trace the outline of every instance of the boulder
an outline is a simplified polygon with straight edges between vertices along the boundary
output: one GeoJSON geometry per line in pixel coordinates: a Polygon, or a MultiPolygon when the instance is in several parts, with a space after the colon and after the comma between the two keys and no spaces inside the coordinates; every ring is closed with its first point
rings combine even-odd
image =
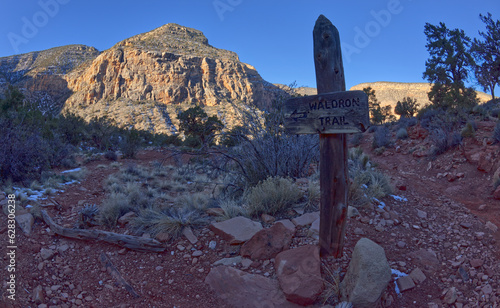
{"type": "Polygon", "coordinates": [[[221,222],[215,222],[211,224],[209,228],[216,234],[220,236],[230,244],[234,245],[241,244],[249,240],[259,231],[263,229],[262,225],[258,222],[255,222],[245,217],[240,216],[221,222]]]}
{"type": "Polygon", "coordinates": [[[382,293],[386,288],[391,278],[391,270],[387,261],[384,250],[381,246],[366,238],[362,238],[357,243],[353,252],[351,261],[344,279],[341,284],[340,289],[343,300],[351,302],[356,307],[375,307],[380,301],[382,293]]]}
{"type": "Polygon", "coordinates": [[[29,213],[24,213],[26,214],[17,215],[15,218],[16,221],[18,225],[25,234],[29,236],[31,234],[33,223],[34,225],[34,217],[29,213]]]}
{"type": "Polygon", "coordinates": [[[260,230],[248,241],[241,246],[241,255],[245,257],[249,257],[253,260],[264,260],[273,258],[282,251],[288,249],[292,241],[293,233],[282,224],[276,224],[269,228],[260,230]]]}
{"type": "Polygon", "coordinates": [[[324,285],[321,275],[321,263],[319,255],[319,248],[314,245],[308,245],[297,248],[284,251],[278,254],[275,259],[275,263],[276,273],[281,287],[288,301],[304,306],[313,304],[321,293],[323,289],[324,285]]]}
{"type": "Polygon", "coordinates": [[[209,285],[219,297],[226,301],[231,306],[244,308],[265,307],[299,308],[300,306],[287,301],[276,280],[268,278],[258,275],[250,274],[234,268],[222,265],[212,268],[205,279],[205,283],[209,285]]]}

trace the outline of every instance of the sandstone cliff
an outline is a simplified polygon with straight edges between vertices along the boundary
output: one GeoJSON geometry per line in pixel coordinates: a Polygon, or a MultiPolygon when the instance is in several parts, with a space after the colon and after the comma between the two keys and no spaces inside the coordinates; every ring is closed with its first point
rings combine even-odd
{"type": "Polygon", "coordinates": [[[96,116],[108,116],[116,125],[166,133],[175,131],[176,113],[195,104],[203,106],[210,115],[217,114],[229,128],[238,123],[238,109],[253,105],[262,108],[269,106],[275,97],[283,93],[279,88],[263,80],[253,66],[240,62],[236,53],[211,46],[201,31],[174,24],[167,24],[152,31],[126,39],[99,54],[95,48],[84,47],[93,51],[84,56],[68,53],[75,48],[66,46],[52,49],[48,51],[4,58],[0,58],[0,75],[4,75],[3,84],[12,83],[23,88],[30,98],[35,91],[51,94],[52,101],[64,103],[62,112],[69,112],[79,115],[88,120],[96,116]]]}
{"type": "Polygon", "coordinates": [[[23,54],[0,58],[0,93],[3,93],[9,83],[23,90],[28,99],[39,104],[39,107],[45,112],[59,112],[67,98],[71,95],[71,91],[68,89],[66,77],[68,73],[75,71],[90,64],[91,61],[96,58],[99,53],[95,48],[83,45],[68,45],[41,51],[32,52],[23,54]]]}
{"type": "MultiPolygon", "coordinates": [[[[371,83],[362,83],[354,86],[349,90],[362,90],[365,88],[370,87],[375,90],[375,94],[382,107],[390,104],[393,108],[396,104],[396,103],[406,97],[411,97],[417,99],[417,103],[422,107],[430,102],[427,93],[431,90],[431,85],[428,83],[411,83],[389,82],[373,82],[371,83]]],[[[491,100],[491,96],[477,90],[477,95],[481,102],[485,102],[491,100]]]]}

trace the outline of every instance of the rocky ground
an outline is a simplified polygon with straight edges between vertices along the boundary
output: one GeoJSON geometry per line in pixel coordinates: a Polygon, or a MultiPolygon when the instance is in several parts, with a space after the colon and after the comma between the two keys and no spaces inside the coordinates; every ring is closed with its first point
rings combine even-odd
{"type": "MultiPolygon", "coordinates": [[[[361,238],[368,238],[382,247],[392,271],[391,280],[383,292],[381,307],[500,307],[500,202],[494,196],[500,197],[493,189],[493,178],[498,162],[498,145],[490,144],[486,136],[491,133],[492,125],[479,123],[480,128],[474,139],[466,139],[461,147],[450,151],[434,159],[425,156],[422,150],[429,147],[424,138],[425,133],[417,128],[411,129],[409,139],[396,141],[395,146],[378,155],[372,154],[370,133],[364,133],[362,146],[382,171],[390,176],[395,186],[394,194],[357,213],[353,210],[347,224],[345,248],[341,259],[326,258],[320,262],[313,245],[317,244],[318,213],[304,213],[300,210],[290,211],[281,217],[265,217],[260,221],[236,221],[237,231],[230,231],[217,224],[197,229],[176,240],[168,242],[164,252],[135,252],[113,245],[100,242],[67,239],[54,234],[43,221],[36,220],[29,236],[16,227],[16,302],[11,302],[7,297],[7,220],[4,215],[0,222],[3,286],[1,307],[273,307],[296,307],[283,298],[292,294],[277,281],[310,282],[300,288],[314,294],[318,282],[314,275],[321,269],[326,288],[322,295],[337,292],[339,282],[344,278],[356,244],[361,238]],[[295,255],[302,255],[308,258],[300,279],[282,277],[292,275],[282,260],[293,263],[292,257],[276,252],[286,248],[299,249],[295,255]],[[127,290],[101,261],[101,254],[105,254],[131,289],[127,290]],[[273,245],[265,249],[249,240],[257,231],[273,245]],[[242,228],[246,222],[254,227],[242,228]]],[[[102,181],[116,169],[96,167],[110,162],[101,159],[86,164],[89,174],[81,183],[68,186],[66,190],[53,198],[62,207],[48,206],[48,212],[59,225],[72,227],[84,203],[100,203],[104,195],[102,181]]],[[[144,164],[164,158],[168,150],[148,150],[140,153],[135,163],[144,164]]],[[[319,296],[311,306],[335,305],[336,301],[319,296]]],[[[307,304],[307,294],[300,294],[295,297],[307,304]]],[[[118,228],[112,231],[123,233],[126,228],[118,228]]]]}

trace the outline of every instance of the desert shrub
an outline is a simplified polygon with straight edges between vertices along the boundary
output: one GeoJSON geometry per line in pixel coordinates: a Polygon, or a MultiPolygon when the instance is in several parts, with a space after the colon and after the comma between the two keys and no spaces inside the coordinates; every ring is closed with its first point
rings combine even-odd
{"type": "Polygon", "coordinates": [[[120,144],[120,150],[122,153],[122,158],[135,158],[138,150],[142,142],[141,137],[138,131],[134,130],[130,130],[121,135],[122,138],[120,144]]]}
{"type": "Polygon", "coordinates": [[[248,189],[245,195],[245,198],[248,214],[252,216],[258,216],[264,213],[272,215],[285,209],[297,203],[303,197],[303,193],[298,188],[290,179],[279,177],[271,177],[248,189]]]}
{"type": "Polygon", "coordinates": [[[401,128],[397,131],[396,135],[397,139],[404,139],[408,138],[408,133],[406,128],[401,128]]]}
{"type": "Polygon", "coordinates": [[[223,211],[224,212],[223,216],[219,217],[218,220],[225,220],[240,216],[248,216],[248,213],[246,208],[241,205],[241,200],[237,200],[228,198],[224,198],[219,200],[218,201],[218,205],[223,211]]]}
{"type": "Polygon", "coordinates": [[[111,227],[115,226],[118,218],[130,211],[134,210],[134,206],[127,201],[127,195],[122,192],[108,194],[107,197],[103,201],[100,206],[99,214],[97,218],[100,224],[111,227]]]}
{"type": "Polygon", "coordinates": [[[284,101],[286,97],[277,99],[264,114],[258,110],[234,105],[234,107],[241,115],[242,126],[246,130],[232,135],[233,141],[239,145],[229,148],[216,162],[215,168],[232,179],[231,188],[232,193],[240,194],[246,189],[270,177],[298,178],[307,176],[311,165],[319,161],[319,140],[317,135],[290,135],[286,133],[283,125],[284,121],[284,101]]]}
{"type": "Polygon", "coordinates": [[[105,158],[111,161],[115,161],[119,158],[118,157],[115,151],[110,151],[112,150],[108,151],[104,154],[104,156],[105,158]]]}
{"type": "Polygon", "coordinates": [[[349,143],[354,146],[359,146],[361,142],[363,136],[362,133],[355,133],[357,134],[353,134],[349,139],[349,143]]]}
{"type": "Polygon", "coordinates": [[[199,211],[194,211],[189,209],[173,207],[159,208],[148,207],[140,211],[137,217],[130,222],[132,226],[138,234],[144,233],[148,233],[153,237],[160,233],[165,233],[175,238],[181,235],[184,228],[188,226],[193,226],[206,225],[209,221],[206,216],[202,216],[199,211]]]}
{"type": "Polygon", "coordinates": [[[417,100],[410,97],[405,97],[402,101],[398,101],[394,109],[394,113],[401,116],[403,118],[409,118],[413,117],[416,112],[417,114],[418,108],[417,100]]]}
{"type": "Polygon", "coordinates": [[[375,149],[383,147],[389,147],[391,144],[390,131],[387,126],[383,125],[378,127],[374,135],[374,137],[372,147],[375,149]]]}
{"type": "Polygon", "coordinates": [[[184,111],[179,113],[177,117],[180,123],[179,126],[179,130],[183,132],[187,137],[198,138],[202,145],[209,144],[211,143],[215,134],[221,131],[224,126],[220,120],[215,116],[208,116],[206,112],[199,106],[195,106],[188,109],[184,111]]]}
{"type": "Polygon", "coordinates": [[[490,113],[491,116],[497,118],[499,118],[500,112],[500,108],[493,108],[490,113]]]}
{"type": "Polygon", "coordinates": [[[368,156],[363,152],[361,148],[353,148],[349,150],[349,158],[348,162],[350,182],[348,193],[349,204],[359,207],[367,206],[374,198],[381,198],[392,192],[392,188],[389,179],[382,173],[374,168],[371,164],[368,156]]]}
{"type": "Polygon", "coordinates": [[[462,140],[462,136],[456,132],[452,132],[442,129],[437,129],[431,130],[430,135],[433,145],[431,149],[431,155],[436,156],[445,153],[447,150],[460,144],[462,140]]]}
{"type": "Polygon", "coordinates": [[[461,130],[461,137],[465,138],[469,137],[473,137],[475,133],[474,122],[468,122],[465,127],[461,130]]]}

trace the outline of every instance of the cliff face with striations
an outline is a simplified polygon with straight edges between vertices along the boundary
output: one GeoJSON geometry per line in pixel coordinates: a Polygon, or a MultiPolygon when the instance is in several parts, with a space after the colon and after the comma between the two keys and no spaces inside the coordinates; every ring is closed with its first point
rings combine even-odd
{"type": "Polygon", "coordinates": [[[175,131],[176,113],[195,104],[203,106],[209,114],[217,114],[226,124],[228,128],[236,124],[237,110],[232,107],[253,105],[263,108],[270,105],[273,99],[283,91],[262,79],[253,66],[240,62],[236,53],[211,46],[201,31],[173,24],[168,24],[152,31],[132,37],[118,43],[108,50],[94,54],[90,61],[73,61],[75,65],[71,67],[45,64],[41,70],[42,65],[25,65],[26,69],[20,69],[11,58],[0,58],[0,65],[6,71],[24,78],[36,67],[44,72],[45,79],[39,78],[22,84],[27,91],[42,90],[49,92],[53,89],[63,88],[64,95],[58,95],[64,103],[62,112],[76,113],[88,120],[96,116],[107,116],[119,126],[132,127],[166,133],[175,131]],[[58,82],[51,79],[54,75],[58,82]]]}
{"type": "MultiPolygon", "coordinates": [[[[375,90],[375,94],[382,107],[383,106],[390,105],[394,108],[397,102],[403,100],[403,98],[408,97],[415,98],[420,106],[421,107],[429,103],[428,93],[432,87],[429,83],[411,83],[389,82],[374,82],[372,83],[362,83],[354,86],[349,90],[362,90],[365,88],[370,87],[375,90]]],[[[477,90],[477,96],[481,102],[485,102],[491,100],[491,96],[477,90]]]]}
{"type": "Polygon", "coordinates": [[[28,99],[39,104],[39,107],[45,112],[59,112],[63,106],[65,101],[71,94],[66,78],[69,73],[75,71],[90,64],[90,62],[98,56],[99,52],[93,47],[82,45],[69,45],[40,51],[0,58],[0,93],[3,93],[9,83],[23,90],[28,99]]]}

